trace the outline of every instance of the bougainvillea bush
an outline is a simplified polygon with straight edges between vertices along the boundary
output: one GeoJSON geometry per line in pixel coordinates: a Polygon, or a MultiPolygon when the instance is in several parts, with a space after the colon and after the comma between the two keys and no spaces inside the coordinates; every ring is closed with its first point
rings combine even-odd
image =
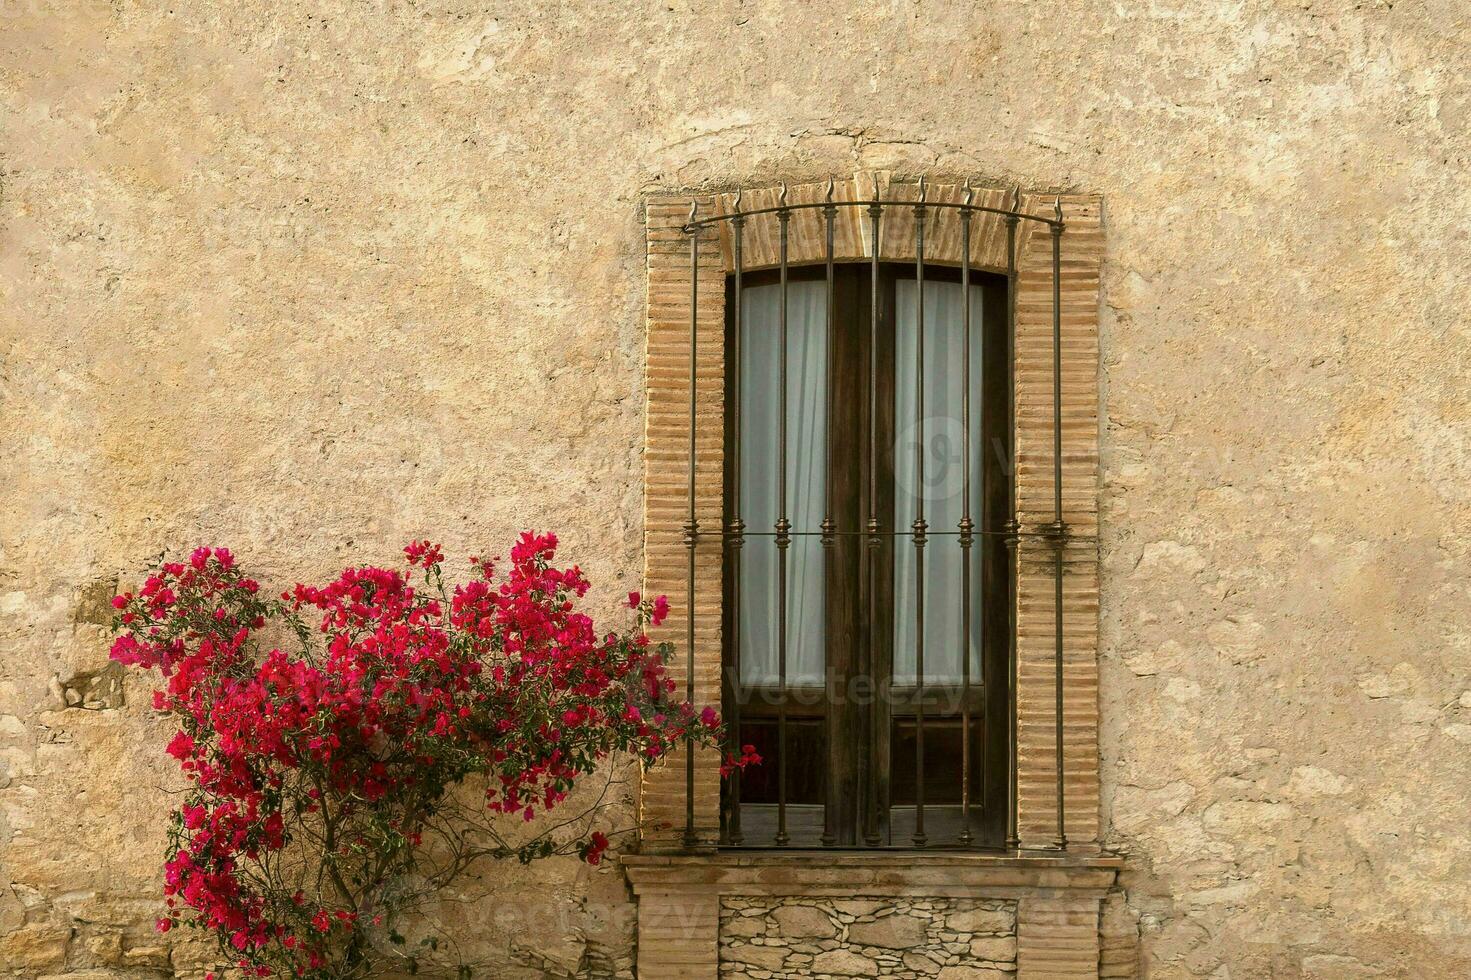
{"type": "Polygon", "coordinates": [[[589,818],[602,799],[542,819],[615,754],[630,753],[652,763],[686,740],[719,744],[716,712],[678,702],[665,666],[670,650],[650,642],[645,630],[667,615],[667,602],[630,596],[629,627],[600,635],[578,604],[589,586],[580,569],[554,567],[555,536],[523,534],[502,576],[490,560],[473,559],[471,580],[451,587],[445,582],[440,548],[423,541],[408,546],[403,568],[351,567],[325,587],[298,586],[269,598],[224,548],[199,548],[187,562],[163,562],[137,592],[118,595],[113,659],[163,676],[153,704],[180,724],[167,747],[187,777],[188,789],[172,818],[165,872],[166,914],[159,929],[188,925],[216,933],[228,963],[256,976],[363,977],[383,967],[415,969],[420,951],[397,931],[404,912],[484,859],[541,857],[571,852],[596,865],[611,841],[589,818]]]}

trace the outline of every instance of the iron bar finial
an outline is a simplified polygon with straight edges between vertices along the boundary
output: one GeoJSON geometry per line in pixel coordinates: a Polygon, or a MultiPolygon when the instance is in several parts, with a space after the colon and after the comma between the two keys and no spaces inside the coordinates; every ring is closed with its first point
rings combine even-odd
{"type": "Polygon", "coordinates": [[[831,204],[834,198],[835,190],[835,179],[830,175],[826,188],[825,197],[825,201],[829,204],[831,204]]]}
{"type": "Polygon", "coordinates": [[[743,189],[738,187],[735,194],[733,205],[735,211],[739,213],[742,202],[743,189]]]}
{"type": "Polygon", "coordinates": [[[698,199],[692,198],[688,215],[688,223],[692,229],[697,215],[698,199]]]}
{"type": "Polygon", "coordinates": [[[788,187],[786,182],[782,181],[780,185],[779,204],[782,207],[786,207],[788,200],[788,187]]]}
{"type": "Polygon", "coordinates": [[[963,197],[963,202],[966,206],[970,206],[973,202],[974,196],[974,190],[971,185],[970,178],[967,176],[964,181],[963,188],[964,192],[963,197]]]}
{"type": "Polygon", "coordinates": [[[927,198],[926,175],[920,174],[918,181],[918,199],[921,204],[925,203],[927,198]]]}
{"type": "Polygon", "coordinates": [[[879,179],[877,171],[874,171],[871,175],[872,179],[873,197],[873,201],[878,201],[880,194],[879,179]]]}
{"type": "Polygon", "coordinates": [[[1056,221],[1060,224],[1063,220],[1063,210],[1060,201],[1060,194],[1055,196],[1054,207],[1054,214],[1056,221]]]}
{"type": "Polygon", "coordinates": [[[1020,209],[1021,197],[1019,185],[1014,185],[1011,196],[1011,204],[1010,208],[1013,213],[1019,213],[1020,209]]]}

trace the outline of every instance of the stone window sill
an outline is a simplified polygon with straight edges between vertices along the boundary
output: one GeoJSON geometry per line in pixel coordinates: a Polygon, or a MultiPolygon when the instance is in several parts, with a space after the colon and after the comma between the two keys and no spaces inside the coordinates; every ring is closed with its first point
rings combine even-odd
{"type": "Polygon", "coordinates": [[[620,859],[635,892],[694,889],[729,894],[806,895],[987,895],[1016,898],[1063,893],[1078,897],[1101,898],[1112,885],[1124,859],[1106,852],[1068,853],[1015,851],[990,853],[792,850],[788,851],[724,850],[693,854],[626,854],[620,859]]]}
{"type": "MultiPolygon", "coordinates": [[[[986,953],[981,964],[946,966],[938,972],[940,980],[981,977],[1011,980],[1098,980],[1100,959],[1099,918],[1101,904],[1124,861],[1108,852],[1020,852],[990,853],[796,850],[782,851],[712,851],[704,853],[628,854],[620,859],[639,905],[639,977],[643,980],[713,980],[726,974],[724,955],[735,961],[731,976],[749,975],[739,965],[753,956],[785,959],[785,954],[769,953],[722,931],[733,899],[741,916],[771,904],[816,905],[875,899],[901,910],[910,899],[932,909],[935,902],[953,901],[974,909],[976,901],[1010,903],[1015,930],[1008,936],[969,936],[971,958],[986,953]],[[1006,964],[990,963],[993,945],[997,954],[1015,958],[1006,964]]],[[[839,972],[873,975],[864,951],[845,947],[820,954],[826,958],[847,957],[853,961],[839,972]]]]}

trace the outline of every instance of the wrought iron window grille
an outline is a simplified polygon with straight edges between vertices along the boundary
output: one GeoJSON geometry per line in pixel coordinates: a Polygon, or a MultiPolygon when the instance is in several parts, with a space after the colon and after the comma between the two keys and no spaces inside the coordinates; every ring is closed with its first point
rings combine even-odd
{"type": "MultiPolygon", "coordinates": [[[[776,277],[780,366],[777,449],[777,518],[769,530],[748,528],[742,519],[739,479],[726,489],[726,518],[718,531],[725,568],[739,581],[742,549],[751,538],[770,538],[776,550],[777,639],[776,770],[775,826],[769,840],[756,840],[742,830],[741,772],[723,778],[719,844],[723,847],[790,847],[793,839],[788,824],[789,710],[799,689],[788,682],[787,568],[793,540],[814,537],[821,541],[825,567],[830,565],[837,541],[847,538],[864,542],[870,574],[881,548],[907,538],[914,551],[915,639],[913,824],[904,847],[974,848],[999,846],[979,840],[973,832],[972,671],[968,648],[961,657],[960,699],[959,830],[952,840],[934,841],[926,830],[925,732],[928,690],[925,674],[924,550],[933,538],[956,538],[961,552],[962,637],[971,637],[973,550],[979,540],[1002,544],[1009,567],[1006,636],[1006,776],[1004,849],[1018,849],[1016,555],[1018,540],[1033,537],[1051,547],[1054,633],[1055,851],[1067,850],[1064,766],[1064,547],[1073,537],[1063,509],[1061,263],[1066,226],[1059,196],[1048,215],[1022,211],[1020,188],[1013,190],[1007,207],[977,205],[968,179],[962,201],[929,201],[925,178],[920,177],[914,200],[882,200],[876,177],[869,200],[836,200],[830,178],[823,201],[790,203],[784,182],[776,206],[743,209],[739,190],[729,211],[702,216],[693,202],[681,233],[688,238],[690,268],[687,511],[681,534],[686,551],[685,687],[688,700],[695,700],[696,549],[710,534],[697,519],[696,492],[700,253],[702,236],[725,225],[733,257],[730,297],[735,324],[731,362],[739,366],[741,310],[745,288],[744,235],[752,219],[775,219],[777,236],[776,277]],[[907,528],[880,519],[877,466],[867,466],[867,520],[845,528],[836,519],[834,480],[826,479],[824,517],[816,528],[797,528],[791,523],[787,467],[788,411],[787,355],[790,223],[794,215],[814,210],[820,217],[826,251],[822,264],[828,338],[834,332],[835,228],[840,209],[857,210],[869,236],[868,441],[869,458],[877,458],[878,367],[882,235],[886,217],[904,208],[912,217],[917,338],[914,416],[919,427],[914,464],[922,483],[925,463],[924,282],[933,264],[926,259],[926,231],[944,222],[957,221],[961,240],[959,274],[964,344],[962,517],[953,529],[930,527],[922,494],[915,494],[915,513],[907,528]],[[1015,453],[1006,467],[1008,517],[996,527],[972,513],[971,349],[972,221],[978,213],[999,216],[1006,235],[1004,325],[1008,355],[1004,368],[1008,426],[1016,425],[1015,365],[1018,279],[1018,227],[1030,221],[1051,236],[1051,335],[1052,521],[1025,528],[1018,523],[1015,453]]],[[[879,800],[865,799],[856,829],[863,842],[844,845],[834,821],[835,802],[829,793],[822,802],[821,847],[884,847],[879,800]]],[[[699,847],[695,816],[695,755],[686,745],[683,846],[699,847]]],[[[726,706],[731,751],[739,752],[741,697],[726,706]]],[[[743,448],[737,423],[726,447],[738,470],[743,448]]],[[[733,386],[727,410],[740,419],[740,385],[733,386]]],[[[833,418],[834,383],[827,383],[827,416],[833,418]]],[[[865,625],[870,643],[874,626],[871,604],[865,625]]],[[[828,437],[824,449],[830,464],[833,439],[828,437]]]]}

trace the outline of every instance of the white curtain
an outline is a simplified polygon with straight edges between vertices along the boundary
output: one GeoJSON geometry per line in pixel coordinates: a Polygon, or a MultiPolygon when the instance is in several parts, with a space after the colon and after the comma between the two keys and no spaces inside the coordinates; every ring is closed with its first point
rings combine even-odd
{"type": "MultiPolygon", "coordinates": [[[[982,604],[979,583],[980,539],[973,548],[970,638],[962,638],[962,553],[954,533],[964,513],[963,461],[966,450],[963,423],[964,341],[961,285],[955,283],[927,282],[924,287],[924,483],[917,480],[916,451],[920,438],[915,402],[918,287],[914,279],[896,282],[896,356],[895,529],[908,532],[916,516],[917,499],[922,496],[930,536],[924,550],[924,683],[960,682],[963,651],[969,649],[972,680],[979,680],[982,604]]],[[[894,682],[901,685],[916,683],[916,554],[911,537],[895,538],[895,585],[894,682]]],[[[981,437],[982,289],[971,287],[971,447],[971,516],[979,529],[982,504],[981,477],[984,450],[981,437]]]]}
{"type": "MultiPolygon", "coordinates": [[[[824,574],[821,540],[812,533],[820,530],[825,502],[825,466],[827,377],[826,288],[823,282],[791,282],[787,288],[787,517],[794,533],[787,557],[786,684],[821,684],[824,671],[824,574]]],[[[778,611],[778,557],[772,534],[781,509],[778,496],[780,399],[780,285],[743,289],[741,316],[741,406],[740,515],[748,532],[741,559],[739,623],[741,677],[748,686],[779,684],[778,611]]]]}

